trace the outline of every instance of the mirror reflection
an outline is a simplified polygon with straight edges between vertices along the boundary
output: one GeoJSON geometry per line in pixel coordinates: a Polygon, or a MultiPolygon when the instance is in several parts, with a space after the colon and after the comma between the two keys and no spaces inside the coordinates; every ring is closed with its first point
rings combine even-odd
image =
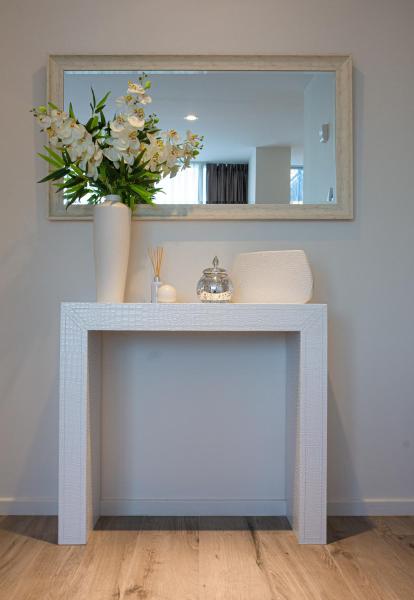
{"type": "MultiPolygon", "coordinates": [[[[151,91],[152,101],[145,112],[155,112],[160,118],[160,128],[176,129],[183,137],[189,129],[204,136],[204,147],[196,161],[175,177],[162,180],[163,191],[158,193],[155,199],[156,204],[336,204],[335,115],[335,72],[229,71],[146,71],[152,83],[151,91]]],[[[124,94],[129,80],[137,80],[143,71],[64,71],[64,103],[67,110],[70,100],[80,121],[86,122],[89,117],[90,87],[99,98],[111,90],[107,105],[109,113],[117,111],[116,98],[124,94]]]]}

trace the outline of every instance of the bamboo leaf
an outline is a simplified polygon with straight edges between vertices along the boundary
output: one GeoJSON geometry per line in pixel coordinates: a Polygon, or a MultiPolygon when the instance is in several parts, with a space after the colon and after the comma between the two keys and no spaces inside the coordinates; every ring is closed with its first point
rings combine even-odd
{"type": "Polygon", "coordinates": [[[55,110],[59,110],[59,108],[53,103],[49,101],[48,104],[48,106],[55,110]]]}
{"type": "Polygon", "coordinates": [[[132,183],[130,183],[129,186],[134,192],[142,198],[146,200],[150,200],[152,199],[152,195],[150,192],[140,185],[132,183]]]}
{"type": "Polygon", "coordinates": [[[86,184],[82,183],[80,184],[79,184],[68,187],[68,192],[66,193],[64,193],[64,197],[70,197],[74,195],[74,194],[77,195],[77,192],[84,189],[85,185],[86,184]]]}
{"type": "Polygon", "coordinates": [[[88,121],[85,126],[86,130],[90,133],[98,126],[99,122],[98,117],[96,116],[92,116],[88,121]]]}
{"type": "Polygon", "coordinates": [[[70,170],[71,168],[78,176],[84,178],[82,179],[87,180],[88,179],[84,172],[75,164],[73,162],[70,166],[70,170]]]}
{"type": "Polygon", "coordinates": [[[72,161],[66,148],[62,150],[62,156],[64,163],[66,166],[70,166],[72,163],[72,161]]]}
{"type": "Polygon", "coordinates": [[[40,183],[45,182],[51,180],[55,180],[59,179],[68,173],[67,169],[66,168],[59,169],[55,171],[54,171],[42,179],[37,183],[40,183]]]}
{"type": "Polygon", "coordinates": [[[102,130],[105,126],[106,124],[106,120],[103,112],[101,109],[100,114],[100,118],[99,125],[102,130]]]}
{"type": "Polygon", "coordinates": [[[49,163],[56,168],[60,168],[61,166],[62,165],[55,160],[48,156],[41,153],[38,153],[38,156],[49,163]]]}
{"type": "Polygon", "coordinates": [[[105,94],[105,95],[98,103],[95,108],[95,112],[100,112],[104,108],[106,101],[111,93],[110,91],[105,94]]]}
{"type": "Polygon", "coordinates": [[[53,159],[63,167],[65,163],[61,156],[60,156],[55,152],[48,146],[44,146],[44,148],[53,159]]]}
{"type": "Polygon", "coordinates": [[[69,116],[74,119],[76,119],[73,109],[72,103],[70,101],[69,108],[69,116]]]}
{"type": "Polygon", "coordinates": [[[60,190],[64,189],[71,190],[77,186],[81,187],[85,187],[88,183],[82,179],[78,177],[74,177],[76,178],[70,178],[59,184],[55,184],[58,189],[60,190]]]}

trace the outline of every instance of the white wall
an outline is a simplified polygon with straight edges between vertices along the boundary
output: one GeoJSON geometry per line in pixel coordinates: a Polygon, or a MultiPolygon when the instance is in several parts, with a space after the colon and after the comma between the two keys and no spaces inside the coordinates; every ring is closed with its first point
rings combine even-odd
{"type": "Polygon", "coordinates": [[[105,335],[103,359],[102,437],[105,441],[102,454],[103,466],[102,488],[103,510],[107,513],[128,512],[189,513],[250,514],[255,512],[268,511],[285,514],[284,464],[285,460],[285,357],[283,335],[243,334],[120,334],[105,335]]]}
{"type": "Polygon", "coordinates": [[[291,156],[291,148],[286,146],[269,146],[267,147],[256,147],[256,172],[255,176],[256,184],[256,204],[290,204],[290,178],[291,156]]]}
{"type": "Polygon", "coordinates": [[[312,204],[326,202],[329,196],[330,187],[331,188],[336,199],[335,117],[335,76],[331,73],[316,73],[306,87],[304,94],[304,203],[312,204]],[[321,143],[319,137],[319,131],[323,123],[329,125],[329,136],[327,142],[321,143]]]}
{"type": "MultiPolygon", "coordinates": [[[[46,221],[46,187],[34,184],[47,170],[35,156],[43,141],[27,108],[45,100],[45,67],[48,53],[352,53],[355,61],[355,222],[134,223],[129,299],[147,298],[149,274],[145,248],[162,242],[167,249],[166,276],[179,287],[181,300],[191,300],[200,271],[217,252],[227,266],[238,251],[286,248],[304,248],[315,270],[316,300],[329,303],[329,499],[341,510],[360,510],[360,500],[375,500],[382,511],[414,511],[414,422],[412,348],[414,321],[412,315],[414,295],[412,158],[414,134],[412,99],[414,95],[412,22],[414,9],[411,1],[359,0],[261,0],[257,2],[221,0],[195,5],[187,0],[154,3],[126,0],[121,5],[108,0],[72,1],[69,11],[66,3],[44,0],[31,3],[18,0],[3,6],[1,24],[1,130],[0,313],[0,498],[17,497],[33,510],[33,499],[50,499],[50,505],[39,503],[40,510],[53,509],[57,491],[57,443],[58,317],[60,300],[93,300],[94,292],[90,223],[54,223],[46,221]],[[147,27],[148,19],[153,19],[157,26],[147,27]]],[[[135,385],[134,373],[126,373],[121,386],[135,385]]],[[[109,350],[116,358],[118,350],[115,340],[109,350]]]]}
{"type": "Polygon", "coordinates": [[[251,153],[249,158],[248,169],[248,204],[255,204],[256,198],[256,149],[254,148],[251,153]]]}

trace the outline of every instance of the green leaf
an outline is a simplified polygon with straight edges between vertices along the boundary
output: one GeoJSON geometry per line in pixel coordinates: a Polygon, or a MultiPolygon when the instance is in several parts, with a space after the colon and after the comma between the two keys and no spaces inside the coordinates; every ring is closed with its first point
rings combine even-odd
{"type": "Polygon", "coordinates": [[[152,197],[152,193],[150,192],[140,185],[132,183],[130,183],[129,186],[135,193],[145,200],[150,200],[151,202],[152,197]]]}
{"type": "Polygon", "coordinates": [[[59,165],[63,167],[65,163],[61,156],[60,156],[55,152],[48,146],[44,146],[44,148],[48,153],[59,165]]]}
{"type": "Polygon", "coordinates": [[[105,115],[104,114],[102,110],[100,112],[100,116],[99,125],[100,129],[103,129],[105,127],[106,123],[105,115]]]}
{"type": "Polygon", "coordinates": [[[69,108],[69,115],[72,119],[76,119],[73,109],[72,103],[70,101],[69,108]]]}
{"type": "Polygon", "coordinates": [[[110,91],[105,94],[105,95],[98,103],[95,108],[95,112],[100,112],[104,108],[106,101],[111,93],[110,91]]]}
{"type": "Polygon", "coordinates": [[[75,197],[69,199],[65,206],[66,210],[79,198],[77,196],[73,196],[75,197]]]}
{"type": "Polygon", "coordinates": [[[72,163],[72,161],[66,148],[62,150],[62,156],[64,163],[66,166],[70,166],[72,163]]]}
{"type": "Polygon", "coordinates": [[[48,156],[41,153],[38,153],[38,156],[49,163],[56,168],[56,167],[59,168],[61,167],[61,163],[60,163],[48,156]]]}
{"type": "Polygon", "coordinates": [[[49,101],[48,104],[48,106],[55,110],[59,110],[59,108],[53,103],[49,101]]]}
{"type": "Polygon", "coordinates": [[[85,174],[76,164],[72,163],[70,166],[70,167],[78,176],[83,178],[83,179],[87,180],[87,176],[85,174]]]}
{"type": "Polygon", "coordinates": [[[72,177],[65,179],[64,183],[54,184],[59,190],[70,190],[78,186],[80,187],[84,187],[87,185],[87,181],[79,177],[72,177]]]}
{"type": "Polygon", "coordinates": [[[91,86],[91,90],[93,102],[93,110],[95,110],[96,104],[96,99],[94,91],[92,87],[91,86]]]}
{"type": "Polygon", "coordinates": [[[97,116],[92,116],[88,121],[85,126],[86,130],[90,133],[96,128],[97,128],[99,124],[99,120],[97,116]]]}
{"type": "Polygon", "coordinates": [[[73,194],[77,194],[77,192],[84,189],[85,185],[85,183],[81,183],[79,184],[67,187],[68,191],[69,192],[65,193],[64,194],[65,197],[69,197],[73,195],[73,194]]]}
{"type": "Polygon", "coordinates": [[[65,175],[68,174],[66,167],[52,172],[48,175],[39,181],[38,183],[42,183],[51,180],[55,180],[59,179],[65,175]]]}
{"type": "Polygon", "coordinates": [[[88,204],[97,204],[100,198],[99,197],[97,194],[92,194],[92,195],[88,197],[87,202],[88,200],[88,204]]]}

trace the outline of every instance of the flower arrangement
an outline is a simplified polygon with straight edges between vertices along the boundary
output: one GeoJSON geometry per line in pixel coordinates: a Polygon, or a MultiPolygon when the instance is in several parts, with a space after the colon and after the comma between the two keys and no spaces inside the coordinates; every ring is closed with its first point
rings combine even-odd
{"type": "Polygon", "coordinates": [[[161,131],[158,127],[159,119],[154,113],[146,117],[144,107],[153,101],[148,93],[152,82],[144,75],[139,78],[139,83],[128,82],[127,94],[116,99],[119,109],[112,120],[107,121],[104,110],[110,91],[98,102],[92,89],[91,116],[85,125],[77,120],[71,103],[67,113],[52,103],[34,108],[33,113],[41,128],[48,136],[49,146],[45,146],[46,154],[39,153],[40,157],[49,163],[54,169],[39,182],[53,180],[57,189],[63,191],[66,208],[83,197],[89,204],[98,204],[104,196],[116,194],[133,211],[136,204],[153,204],[154,195],[161,189],[156,185],[166,176],[174,177],[180,170],[190,166],[190,161],[196,157],[202,148],[203,137],[188,131],[185,139],[181,140],[176,130],[161,131]]]}

